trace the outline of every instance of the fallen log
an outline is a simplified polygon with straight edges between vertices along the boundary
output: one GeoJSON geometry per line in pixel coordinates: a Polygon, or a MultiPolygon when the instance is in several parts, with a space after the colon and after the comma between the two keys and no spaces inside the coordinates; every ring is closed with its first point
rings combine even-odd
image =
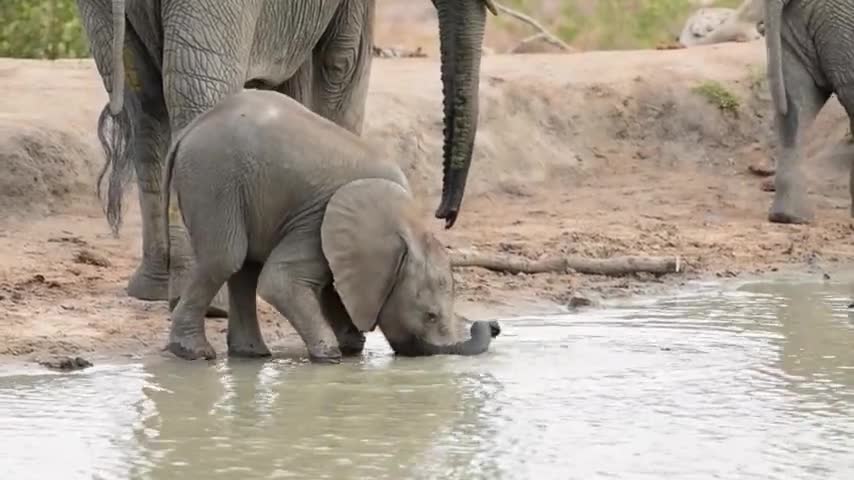
{"type": "Polygon", "coordinates": [[[493,271],[513,274],[520,273],[530,274],[549,273],[567,273],[576,272],[580,273],[610,276],[621,276],[634,273],[650,273],[655,274],[678,273],[682,271],[682,263],[679,256],[672,257],[619,256],[603,259],[575,256],[561,257],[557,256],[534,260],[516,256],[498,255],[467,252],[451,252],[451,263],[453,268],[474,267],[481,268],[493,271]]]}

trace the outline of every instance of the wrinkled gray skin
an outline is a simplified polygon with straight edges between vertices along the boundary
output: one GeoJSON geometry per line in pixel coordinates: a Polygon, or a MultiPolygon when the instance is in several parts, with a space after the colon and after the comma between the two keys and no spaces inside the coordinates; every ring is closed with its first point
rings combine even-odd
{"type": "MultiPolygon", "coordinates": [[[[173,134],[226,96],[245,87],[275,90],[290,96],[344,128],[360,135],[362,128],[373,42],[374,0],[132,0],[76,0],[96,64],[110,98],[98,121],[98,132],[108,158],[98,181],[99,195],[103,178],[107,177],[107,219],[116,234],[121,224],[123,186],[136,172],[143,227],[143,259],[128,283],[128,295],[145,300],[162,300],[168,298],[167,232],[162,229],[161,186],[162,161],[173,134]]],[[[444,174],[442,202],[435,216],[446,219],[446,228],[453,226],[462,199],[477,126],[479,68],[486,13],[485,5],[495,14],[492,0],[432,0],[438,11],[442,60],[441,74],[444,94],[444,174]]]]}
{"type": "Polygon", "coordinates": [[[172,314],[168,350],[185,359],[216,357],[204,334],[204,313],[217,291],[227,282],[231,305],[227,337],[229,355],[265,356],[270,354],[261,336],[256,313],[256,293],[287,318],[304,341],[313,362],[337,363],[343,355],[361,352],[364,342],[363,333],[379,327],[396,354],[414,356],[440,354],[482,354],[499,331],[497,323],[474,322],[468,336],[461,329],[463,323],[454,312],[454,286],[449,257],[434,236],[418,221],[406,178],[396,161],[380,158],[352,133],[315,114],[291,98],[269,91],[247,90],[221,100],[217,106],[196,118],[180,135],[167,156],[164,180],[164,230],[168,230],[169,186],[173,187],[196,259],[188,285],[172,314]]]}
{"type": "MultiPolygon", "coordinates": [[[[809,128],[831,94],[835,93],[848,114],[850,121],[854,123],[854,0],[765,0],[764,30],[767,50],[769,86],[774,103],[776,130],[779,151],[776,158],[775,193],[768,219],[773,223],[810,223],[814,217],[813,209],[807,197],[807,187],[801,164],[803,153],[801,134],[809,128]]],[[[854,201],[854,178],[850,178],[850,189],[854,201]]],[[[850,213],[854,216],[854,202],[850,213]]]]}

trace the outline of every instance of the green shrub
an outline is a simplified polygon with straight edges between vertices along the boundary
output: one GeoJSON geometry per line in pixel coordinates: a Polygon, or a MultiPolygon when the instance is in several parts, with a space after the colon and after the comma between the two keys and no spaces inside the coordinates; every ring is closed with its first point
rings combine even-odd
{"type": "Polygon", "coordinates": [[[7,57],[48,59],[85,57],[89,55],[88,43],[80,21],[75,0],[0,0],[0,56],[7,57]]]}

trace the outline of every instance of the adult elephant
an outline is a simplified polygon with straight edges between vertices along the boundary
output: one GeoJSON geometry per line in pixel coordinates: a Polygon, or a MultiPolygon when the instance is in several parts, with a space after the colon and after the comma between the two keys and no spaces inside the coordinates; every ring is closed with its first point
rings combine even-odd
{"type": "MultiPolygon", "coordinates": [[[[161,209],[161,175],[163,159],[173,134],[225,97],[246,87],[277,90],[294,98],[321,115],[359,135],[362,129],[373,43],[374,0],[134,0],[76,0],[96,64],[110,98],[98,120],[98,133],[106,153],[106,163],[98,181],[98,192],[107,177],[106,218],[115,233],[121,227],[123,188],[135,170],[142,217],[143,259],[128,283],[128,295],[145,300],[162,300],[168,297],[167,245],[161,209]]],[[[487,7],[495,14],[492,0],[432,0],[438,12],[444,104],[443,186],[441,203],[435,214],[450,229],[458,215],[471,159],[477,124],[479,68],[487,7]]]]}
{"type": "MultiPolygon", "coordinates": [[[[835,93],[848,115],[850,124],[854,126],[854,70],[851,53],[854,48],[854,0],[762,0],[764,4],[769,88],[772,96],[775,113],[775,127],[779,149],[776,161],[775,194],[767,219],[776,223],[806,224],[814,221],[814,212],[808,198],[807,184],[801,165],[803,155],[802,132],[808,130],[832,93],[835,93]]],[[[854,168],[848,184],[854,200],[854,168]]],[[[850,155],[850,149],[843,143],[841,152],[850,155]]],[[[850,212],[854,217],[854,201],[850,212]]]]}

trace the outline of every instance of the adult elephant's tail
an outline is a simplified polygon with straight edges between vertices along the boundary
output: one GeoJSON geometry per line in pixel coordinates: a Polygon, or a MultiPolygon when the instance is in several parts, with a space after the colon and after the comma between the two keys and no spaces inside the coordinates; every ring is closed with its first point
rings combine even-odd
{"type": "Polygon", "coordinates": [[[98,137],[105,153],[105,163],[97,179],[97,196],[104,200],[103,191],[106,183],[106,217],[113,231],[117,236],[121,221],[123,188],[133,177],[133,166],[130,160],[131,143],[134,136],[132,120],[135,116],[130,110],[138,108],[137,102],[125,102],[125,77],[124,52],[126,21],[126,0],[112,0],[108,2],[89,0],[77,0],[78,11],[86,32],[94,59],[109,96],[109,103],[105,105],[98,120],[97,129],[98,137]]]}
{"type": "Polygon", "coordinates": [[[766,30],[765,34],[769,87],[777,112],[781,115],[786,115],[788,103],[786,95],[785,82],[783,74],[782,57],[782,14],[787,0],[765,0],[765,24],[766,30]]]}
{"type": "Polygon", "coordinates": [[[122,110],[124,98],[124,85],[125,75],[123,59],[123,53],[125,33],[125,0],[112,0],[112,19],[113,35],[111,49],[111,55],[113,68],[109,107],[110,113],[114,116],[118,115],[122,110]]]}

